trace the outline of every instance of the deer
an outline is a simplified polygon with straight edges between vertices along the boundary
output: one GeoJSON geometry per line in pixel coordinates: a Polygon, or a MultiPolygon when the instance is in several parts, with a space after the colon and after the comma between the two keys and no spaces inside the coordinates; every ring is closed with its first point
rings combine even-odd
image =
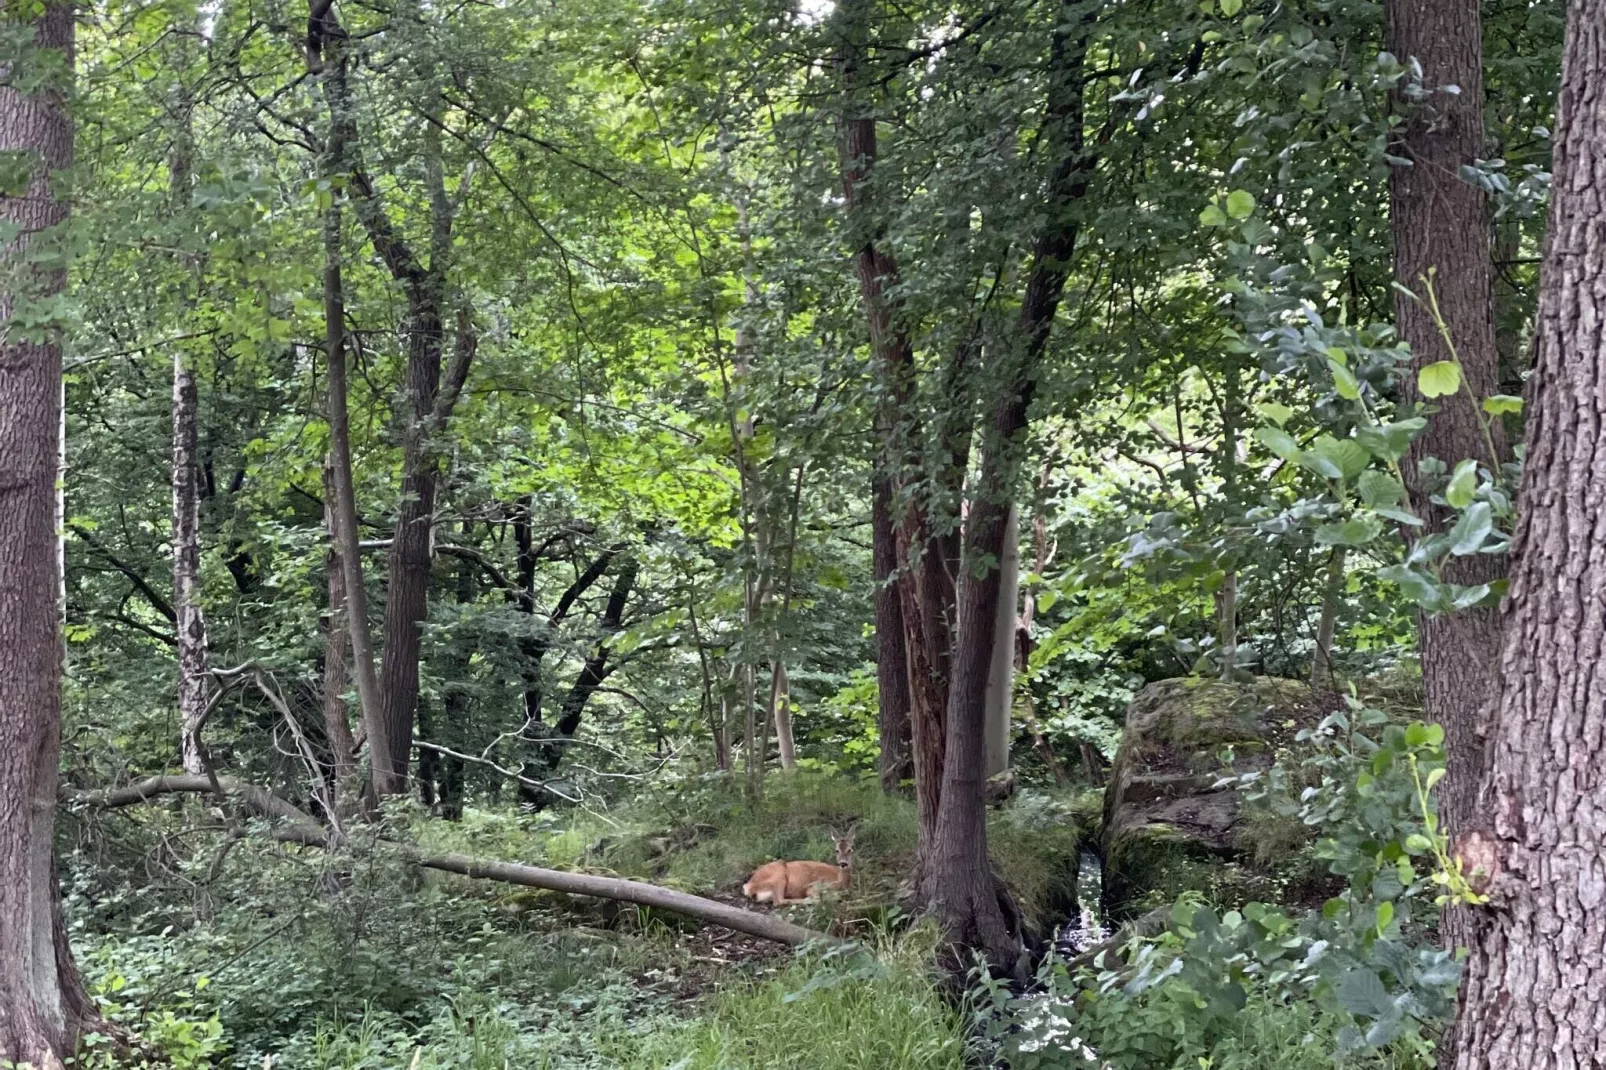
{"type": "Polygon", "coordinates": [[[806,902],[821,888],[846,889],[852,883],[854,832],[851,828],[843,836],[832,833],[837,859],[836,864],[813,861],[774,861],[759,867],[742,887],[742,893],[756,902],[784,905],[806,902]]]}

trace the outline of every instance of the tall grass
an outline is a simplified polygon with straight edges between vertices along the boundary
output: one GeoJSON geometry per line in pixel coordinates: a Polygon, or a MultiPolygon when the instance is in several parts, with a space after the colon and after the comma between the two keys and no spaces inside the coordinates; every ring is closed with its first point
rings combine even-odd
{"type": "Polygon", "coordinates": [[[720,991],[703,1017],[636,1035],[617,1035],[604,1041],[604,1049],[621,1070],[873,1070],[965,1070],[964,1020],[935,991],[928,970],[931,941],[916,937],[884,951],[871,960],[844,964],[799,963],[768,982],[732,985],[720,991]]]}

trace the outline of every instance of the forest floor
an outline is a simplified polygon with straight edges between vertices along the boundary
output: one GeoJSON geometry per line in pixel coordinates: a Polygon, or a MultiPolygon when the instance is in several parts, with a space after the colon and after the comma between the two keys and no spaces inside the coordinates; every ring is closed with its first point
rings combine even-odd
{"type": "MultiPolygon", "coordinates": [[[[833,830],[856,830],[855,886],[785,910],[797,923],[857,938],[857,954],[804,952],[658,911],[415,871],[372,855],[338,856],[242,840],[214,874],[215,848],[185,859],[163,856],[194,814],[157,810],[80,831],[80,841],[107,852],[137,848],[147,871],[161,857],[167,879],[144,887],[98,888],[86,881],[67,896],[86,975],[116,1017],[157,1037],[179,1066],[358,1068],[608,1070],[823,1067],[929,1070],[964,1066],[967,1023],[932,987],[933,935],[900,907],[917,829],[912,805],[869,784],[809,775],[772,784],[760,805],[706,786],[617,806],[533,814],[474,809],[459,824],[397,814],[423,846],[645,880],[744,906],[739,886],[755,866],[775,858],[830,859],[833,830]]],[[[1074,914],[1078,851],[1097,798],[1025,793],[991,814],[994,860],[1030,916],[1046,928],[1074,914]]]]}

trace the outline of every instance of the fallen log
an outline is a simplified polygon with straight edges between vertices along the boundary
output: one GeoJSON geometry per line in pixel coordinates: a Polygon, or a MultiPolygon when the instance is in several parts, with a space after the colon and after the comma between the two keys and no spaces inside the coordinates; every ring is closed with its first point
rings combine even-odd
{"type": "MultiPolygon", "coordinates": [[[[406,860],[423,868],[528,887],[627,902],[673,912],[760,938],[794,946],[835,938],[779,917],[643,882],[545,868],[457,854],[427,855],[408,845],[381,840],[399,851],[406,860]]],[[[274,839],[328,850],[338,842],[315,819],[291,803],[260,788],[232,778],[182,775],[152,777],[121,788],[101,790],[62,789],[62,797],[71,803],[102,809],[139,805],[169,794],[222,794],[237,799],[258,816],[279,821],[269,833],[274,839]]]]}

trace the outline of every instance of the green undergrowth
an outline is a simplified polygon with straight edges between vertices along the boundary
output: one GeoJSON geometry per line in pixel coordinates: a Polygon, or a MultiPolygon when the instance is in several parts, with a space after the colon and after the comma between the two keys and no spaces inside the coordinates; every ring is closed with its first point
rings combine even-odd
{"type": "MultiPolygon", "coordinates": [[[[790,776],[772,776],[757,802],[724,785],[686,787],[676,794],[663,793],[605,811],[581,809],[532,817],[500,813],[470,813],[460,825],[428,824],[429,846],[647,881],[699,894],[732,897],[756,867],[774,859],[835,860],[831,833],[851,827],[855,833],[855,882],[851,891],[826,898],[818,907],[793,907],[803,920],[883,927],[894,918],[912,868],[919,824],[912,799],[884,794],[876,783],[803,771],[790,776]]],[[[1090,801],[1067,795],[1024,792],[989,815],[989,846],[995,864],[1016,895],[1027,918],[1044,930],[1073,913],[1078,848],[1089,835],[1090,801]]],[[[545,893],[504,893],[511,903],[550,901],[545,893]]]]}

